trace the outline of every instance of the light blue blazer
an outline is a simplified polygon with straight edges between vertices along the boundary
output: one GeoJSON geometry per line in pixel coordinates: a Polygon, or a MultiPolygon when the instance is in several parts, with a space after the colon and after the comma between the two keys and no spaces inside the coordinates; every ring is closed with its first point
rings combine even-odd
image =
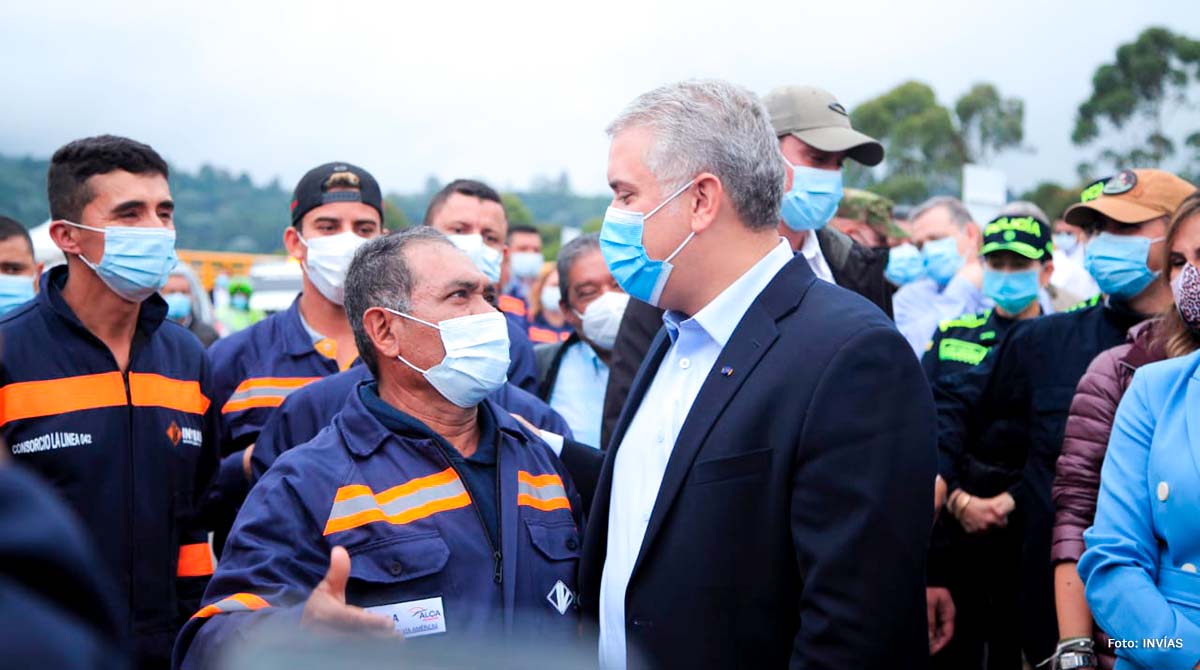
{"type": "Polygon", "coordinates": [[[1124,648],[1117,648],[1118,668],[1191,669],[1200,661],[1200,500],[1200,351],[1191,355],[1147,365],[1138,370],[1119,407],[1101,473],[1101,483],[1094,525],[1084,533],[1087,549],[1077,564],[1095,620],[1124,648]]]}

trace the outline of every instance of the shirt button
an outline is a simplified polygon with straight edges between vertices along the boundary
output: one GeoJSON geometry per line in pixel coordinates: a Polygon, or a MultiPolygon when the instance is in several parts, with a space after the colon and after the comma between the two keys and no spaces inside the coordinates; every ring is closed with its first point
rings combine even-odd
{"type": "Polygon", "coordinates": [[[1190,573],[1197,573],[1197,566],[1191,563],[1186,563],[1181,566],[1182,571],[1190,573]]]}
{"type": "Polygon", "coordinates": [[[397,561],[393,561],[388,568],[389,573],[395,576],[399,576],[403,571],[403,567],[401,563],[397,561]]]}
{"type": "Polygon", "coordinates": [[[690,359],[686,358],[680,359],[680,365],[681,369],[688,369],[690,366],[690,359]]]}
{"type": "Polygon", "coordinates": [[[1159,500],[1163,502],[1167,501],[1169,494],[1169,488],[1168,483],[1164,481],[1160,481],[1157,486],[1157,496],[1159,500]]]}
{"type": "Polygon", "coordinates": [[[566,548],[569,550],[574,550],[578,548],[578,541],[574,538],[568,538],[566,541],[566,548]]]}

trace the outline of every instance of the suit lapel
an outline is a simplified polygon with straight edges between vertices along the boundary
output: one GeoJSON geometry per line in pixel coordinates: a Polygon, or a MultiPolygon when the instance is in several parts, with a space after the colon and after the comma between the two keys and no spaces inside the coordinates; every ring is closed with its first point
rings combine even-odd
{"type": "Polygon", "coordinates": [[[633,572],[635,574],[657,535],[696,457],[713,426],[779,335],[776,322],[795,307],[801,300],[815,277],[802,256],[796,256],[777,275],[752,304],[734,331],[706,378],[685,420],[671,453],[633,572]]]}

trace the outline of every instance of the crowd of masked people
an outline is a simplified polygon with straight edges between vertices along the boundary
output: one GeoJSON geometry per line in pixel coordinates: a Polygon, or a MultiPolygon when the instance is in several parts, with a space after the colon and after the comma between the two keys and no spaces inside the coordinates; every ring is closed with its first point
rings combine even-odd
{"type": "Polygon", "coordinates": [[[537,229],[509,225],[498,193],[478,180],[453,180],[432,199],[421,226],[390,230],[378,181],[349,161],[314,166],[295,185],[282,244],[303,269],[303,290],[288,310],[249,319],[224,337],[197,327],[186,269],[178,266],[168,164],[147,144],[109,135],[71,141],[53,155],[46,178],[52,237],[67,263],[42,271],[23,226],[0,218],[0,531],[0,657],[6,667],[137,668],[345,667],[860,668],[1200,668],[1200,274],[1200,198],[1194,185],[1167,171],[1130,166],[1091,184],[1059,218],[1017,201],[981,222],[955,197],[935,197],[901,214],[886,198],[842,187],[845,160],[873,167],[885,159],[882,144],[856,130],[832,93],[808,86],[784,86],[760,98],[738,86],[716,80],[670,83],[635,98],[608,127],[611,201],[599,233],[573,238],[547,263],[537,229]]]}

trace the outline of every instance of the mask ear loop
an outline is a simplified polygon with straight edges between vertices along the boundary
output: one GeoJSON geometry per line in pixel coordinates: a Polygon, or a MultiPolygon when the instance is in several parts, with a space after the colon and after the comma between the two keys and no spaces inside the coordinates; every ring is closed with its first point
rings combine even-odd
{"type": "MultiPolygon", "coordinates": [[[[106,230],[103,228],[98,228],[76,223],[61,218],[60,222],[66,225],[102,234],[106,234],[106,230]]],[[[82,253],[76,255],[86,266],[94,272],[98,272],[98,264],[94,264],[87,259],[82,253]]]]}
{"type": "MultiPolygon", "coordinates": [[[[433,328],[441,332],[440,326],[399,311],[385,307],[381,309],[388,312],[433,328]]],[[[397,355],[396,358],[414,370],[424,375],[427,374],[428,370],[423,370],[413,364],[402,356],[397,355]]]]}
{"type": "MultiPolygon", "coordinates": [[[[643,221],[647,220],[685,191],[695,184],[696,179],[693,179],[688,182],[674,192],[670,196],[644,216],[643,221]]],[[[692,231],[675,249],[669,256],[661,262],[668,263],[682,251],[695,235],[695,231],[692,231]]]]}

